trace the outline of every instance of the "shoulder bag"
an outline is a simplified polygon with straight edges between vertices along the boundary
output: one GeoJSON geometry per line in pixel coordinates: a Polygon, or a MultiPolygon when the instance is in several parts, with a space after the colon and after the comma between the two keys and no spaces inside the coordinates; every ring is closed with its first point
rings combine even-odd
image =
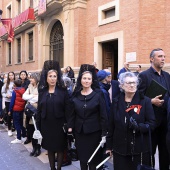
{"type": "Polygon", "coordinates": [[[24,111],[26,116],[30,118],[32,118],[32,116],[35,116],[37,114],[37,110],[34,106],[29,103],[27,103],[27,104],[24,111]]]}

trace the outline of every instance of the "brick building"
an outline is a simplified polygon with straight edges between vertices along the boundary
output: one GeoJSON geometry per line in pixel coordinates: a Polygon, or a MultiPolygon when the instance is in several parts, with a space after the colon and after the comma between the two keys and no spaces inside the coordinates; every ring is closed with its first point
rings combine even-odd
{"type": "Polygon", "coordinates": [[[12,25],[15,33],[14,40],[10,43],[6,41],[8,37],[2,24],[0,30],[0,72],[6,72],[13,70],[16,72],[25,69],[29,71],[41,70],[44,61],[48,59],[54,59],[60,62],[61,67],[71,66],[74,70],[78,71],[79,66],[84,63],[91,63],[96,60],[98,69],[107,68],[111,69],[114,78],[116,78],[118,70],[122,68],[125,61],[130,61],[130,69],[133,71],[137,64],[141,64],[143,69],[149,68],[149,55],[151,50],[158,47],[163,48],[166,54],[166,64],[164,69],[170,72],[170,59],[169,55],[170,41],[170,0],[161,0],[157,1],[153,0],[132,0],[130,1],[120,0],[38,0],[0,0],[0,7],[3,11],[2,18],[12,18],[12,25]]]}

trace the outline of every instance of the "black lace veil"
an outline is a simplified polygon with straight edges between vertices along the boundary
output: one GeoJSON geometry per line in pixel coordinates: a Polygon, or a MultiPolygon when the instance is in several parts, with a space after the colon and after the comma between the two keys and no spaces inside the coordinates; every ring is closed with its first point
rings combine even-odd
{"type": "Polygon", "coordinates": [[[47,79],[47,75],[49,70],[56,70],[57,72],[57,86],[62,87],[64,87],[64,83],[62,79],[62,74],[60,66],[58,61],[52,60],[48,60],[44,62],[44,65],[41,73],[40,80],[38,87],[39,90],[43,90],[41,89],[48,87],[47,79]]]}
{"type": "Polygon", "coordinates": [[[99,85],[95,69],[96,68],[92,65],[86,64],[82,64],[80,68],[78,76],[76,85],[73,95],[74,95],[78,92],[82,90],[81,80],[83,73],[88,72],[90,72],[92,75],[92,84],[91,86],[93,90],[99,89],[99,85]]]}

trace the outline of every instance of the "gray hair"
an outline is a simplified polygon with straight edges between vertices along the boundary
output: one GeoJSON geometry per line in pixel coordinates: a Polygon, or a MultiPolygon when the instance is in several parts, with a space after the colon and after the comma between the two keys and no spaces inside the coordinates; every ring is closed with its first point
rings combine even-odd
{"type": "Polygon", "coordinates": [[[31,76],[32,79],[35,79],[37,85],[39,83],[40,79],[40,74],[36,72],[34,73],[32,73],[31,76]]]}
{"type": "Polygon", "coordinates": [[[138,87],[139,82],[139,79],[134,73],[130,72],[124,72],[126,73],[121,73],[119,77],[119,82],[120,84],[119,85],[120,91],[124,91],[122,88],[122,86],[125,82],[126,77],[134,77],[138,87]]]}
{"type": "Polygon", "coordinates": [[[66,87],[70,87],[72,84],[72,82],[70,78],[68,77],[63,77],[63,80],[66,87]]]}
{"type": "Polygon", "coordinates": [[[158,51],[163,51],[163,49],[159,48],[155,48],[157,49],[153,49],[150,54],[150,58],[155,56],[155,52],[158,51]]]}

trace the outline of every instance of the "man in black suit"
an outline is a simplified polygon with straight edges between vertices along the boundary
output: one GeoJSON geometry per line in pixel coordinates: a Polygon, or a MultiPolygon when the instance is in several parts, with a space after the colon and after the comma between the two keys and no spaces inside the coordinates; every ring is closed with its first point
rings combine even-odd
{"type": "Polygon", "coordinates": [[[167,124],[167,107],[168,99],[170,95],[170,74],[162,70],[163,67],[165,63],[165,54],[163,50],[159,48],[152,50],[150,54],[150,59],[151,67],[145,71],[141,72],[139,75],[140,79],[141,77],[141,82],[139,86],[139,90],[141,91],[145,94],[147,89],[151,83],[152,79],[156,80],[156,81],[167,89],[167,93],[165,95],[163,99],[161,95],[161,94],[151,99],[152,104],[153,106],[156,119],[157,126],[152,134],[152,136],[153,156],[156,152],[156,149],[158,145],[159,157],[159,164],[160,170],[169,170],[169,157],[166,145],[167,124]]]}
{"type": "Polygon", "coordinates": [[[169,154],[169,164],[170,162],[170,99],[169,97],[168,104],[168,110],[167,115],[168,113],[167,117],[168,125],[168,130],[166,138],[167,146],[169,154]]]}

